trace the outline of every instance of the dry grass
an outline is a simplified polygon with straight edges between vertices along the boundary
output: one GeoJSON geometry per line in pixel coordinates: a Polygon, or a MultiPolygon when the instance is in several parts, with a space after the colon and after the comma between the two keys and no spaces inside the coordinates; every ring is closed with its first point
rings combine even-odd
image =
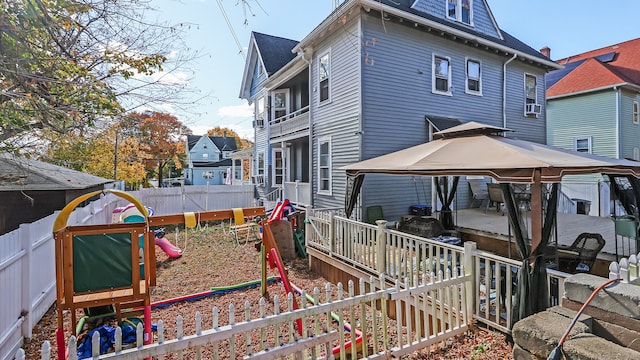
{"type": "MultiPolygon", "coordinates": [[[[237,246],[234,240],[224,234],[220,225],[213,225],[185,233],[182,228],[177,234],[173,229],[167,229],[167,237],[170,241],[183,249],[183,257],[171,260],[156,246],[157,285],[152,292],[152,302],[207,291],[214,287],[227,286],[260,279],[260,254],[255,248],[253,243],[237,246]]],[[[152,322],[162,319],[166,329],[165,336],[169,338],[176,338],[176,317],[181,314],[184,319],[184,335],[195,333],[195,313],[201,312],[204,328],[210,328],[212,321],[212,308],[217,306],[220,311],[220,324],[226,324],[228,319],[228,308],[232,302],[237,309],[242,309],[246,300],[255,308],[261,297],[259,288],[251,288],[232,292],[195,301],[179,303],[152,311],[152,322]]],[[[421,359],[454,359],[458,358],[479,359],[502,359],[509,358],[511,349],[506,343],[503,335],[474,327],[468,334],[434,346],[427,350],[415,354],[412,358],[421,359]]],[[[55,335],[57,311],[54,304],[34,330],[34,338],[24,344],[28,359],[40,359],[39,348],[46,339],[55,345],[55,335]]],[[[291,282],[310,292],[316,287],[323,289],[326,283],[325,279],[309,271],[306,260],[298,259],[286,264],[291,282]]],[[[272,307],[274,296],[286,297],[282,284],[274,284],[269,286],[268,306],[272,307]]],[[[193,353],[188,352],[183,355],[185,359],[195,358],[193,353]]],[[[203,358],[211,358],[211,354],[204,353],[203,358]]],[[[268,275],[276,275],[273,269],[268,275]]],[[[52,358],[56,358],[54,348],[52,358]]],[[[236,320],[241,321],[237,314],[236,320]]]]}

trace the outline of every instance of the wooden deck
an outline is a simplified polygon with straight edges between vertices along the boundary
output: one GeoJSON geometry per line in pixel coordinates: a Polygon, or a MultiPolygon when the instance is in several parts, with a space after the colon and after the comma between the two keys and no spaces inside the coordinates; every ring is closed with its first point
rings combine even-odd
{"type": "MultiPolygon", "coordinates": [[[[606,244],[601,253],[602,257],[608,258],[615,257],[615,239],[614,222],[609,218],[572,214],[558,213],[558,244],[569,246],[576,238],[580,233],[587,232],[600,233],[606,241],[606,244]]],[[[454,221],[459,228],[464,232],[480,234],[489,237],[507,239],[509,231],[508,223],[508,219],[506,215],[502,215],[493,208],[485,212],[483,208],[473,208],[454,211],[454,221]]],[[[512,251],[517,251],[514,244],[512,244],[512,251]]]]}

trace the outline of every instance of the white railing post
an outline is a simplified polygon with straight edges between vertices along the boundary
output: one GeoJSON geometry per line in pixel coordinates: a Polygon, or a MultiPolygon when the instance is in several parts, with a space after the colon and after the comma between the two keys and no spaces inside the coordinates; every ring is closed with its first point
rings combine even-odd
{"type": "MultiPolygon", "coordinates": [[[[475,279],[474,255],[477,249],[477,244],[474,242],[468,241],[464,243],[464,254],[463,264],[465,275],[471,275],[471,279],[475,279]]],[[[466,293],[466,314],[465,318],[469,321],[473,318],[473,311],[475,304],[476,299],[476,295],[473,288],[473,281],[465,281],[466,293]]]]}
{"type": "Polygon", "coordinates": [[[32,270],[32,262],[33,258],[32,253],[33,248],[30,233],[31,224],[22,224],[19,228],[19,237],[21,238],[22,246],[25,252],[21,260],[22,269],[21,294],[22,302],[21,306],[22,310],[25,314],[21,327],[22,336],[30,339],[32,336],[32,321],[31,317],[32,311],[31,284],[32,270]]]}
{"type": "Polygon", "coordinates": [[[328,214],[329,221],[328,228],[328,232],[329,232],[328,236],[329,240],[329,244],[330,256],[333,256],[335,251],[335,245],[334,226],[334,215],[332,211],[329,211],[328,214]]]}
{"type": "Polygon", "coordinates": [[[296,203],[298,203],[300,202],[299,191],[299,185],[300,181],[298,180],[296,180],[295,183],[295,199],[296,203]]]}
{"type": "Polygon", "coordinates": [[[375,247],[376,255],[376,269],[379,274],[384,274],[386,270],[386,233],[385,229],[388,222],[385,220],[377,220],[375,221],[378,226],[376,230],[376,243],[375,247]]]}

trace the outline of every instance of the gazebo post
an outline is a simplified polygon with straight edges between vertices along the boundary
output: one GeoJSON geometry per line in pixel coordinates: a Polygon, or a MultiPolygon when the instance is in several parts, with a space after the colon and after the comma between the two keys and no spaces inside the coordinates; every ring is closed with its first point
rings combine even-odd
{"type": "MultiPolygon", "coordinates": [[[[540,178],[541,176],[540,169],[535,169],[533,173],[533,181],[531,185],[531,233],[532,237],[531,254],[532,256],[535,252],[535,251],[542,241],[542,188],[540,178]]],[[[535,260],[535,256],[532,260],[530,257],[530,263],[533,267],[535,260]]]]}

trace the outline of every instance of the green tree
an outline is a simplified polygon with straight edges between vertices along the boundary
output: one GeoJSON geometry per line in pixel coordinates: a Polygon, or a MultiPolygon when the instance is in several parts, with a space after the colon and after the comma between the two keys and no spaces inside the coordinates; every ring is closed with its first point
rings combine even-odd
{"type": "Polygon", "coordinates": [[[106,0],[24,0],[0,2],[0,150],[20,148],[28,142],[24,139],[41,138],[44,131],[63,134],[84,129],[138,107],[164,103],[183,104],[192,102],[185,93],[184,83],[171,83],[162,78],[151,76],[162,71],[169,72],[184,66],[194,58],[194,54],[184,49],[181,26],[172,27],[147,21],[148,2],[143,0],[118,1],[106,0]],[[169,53],[181,55],[169,58],[169,53]]]}

